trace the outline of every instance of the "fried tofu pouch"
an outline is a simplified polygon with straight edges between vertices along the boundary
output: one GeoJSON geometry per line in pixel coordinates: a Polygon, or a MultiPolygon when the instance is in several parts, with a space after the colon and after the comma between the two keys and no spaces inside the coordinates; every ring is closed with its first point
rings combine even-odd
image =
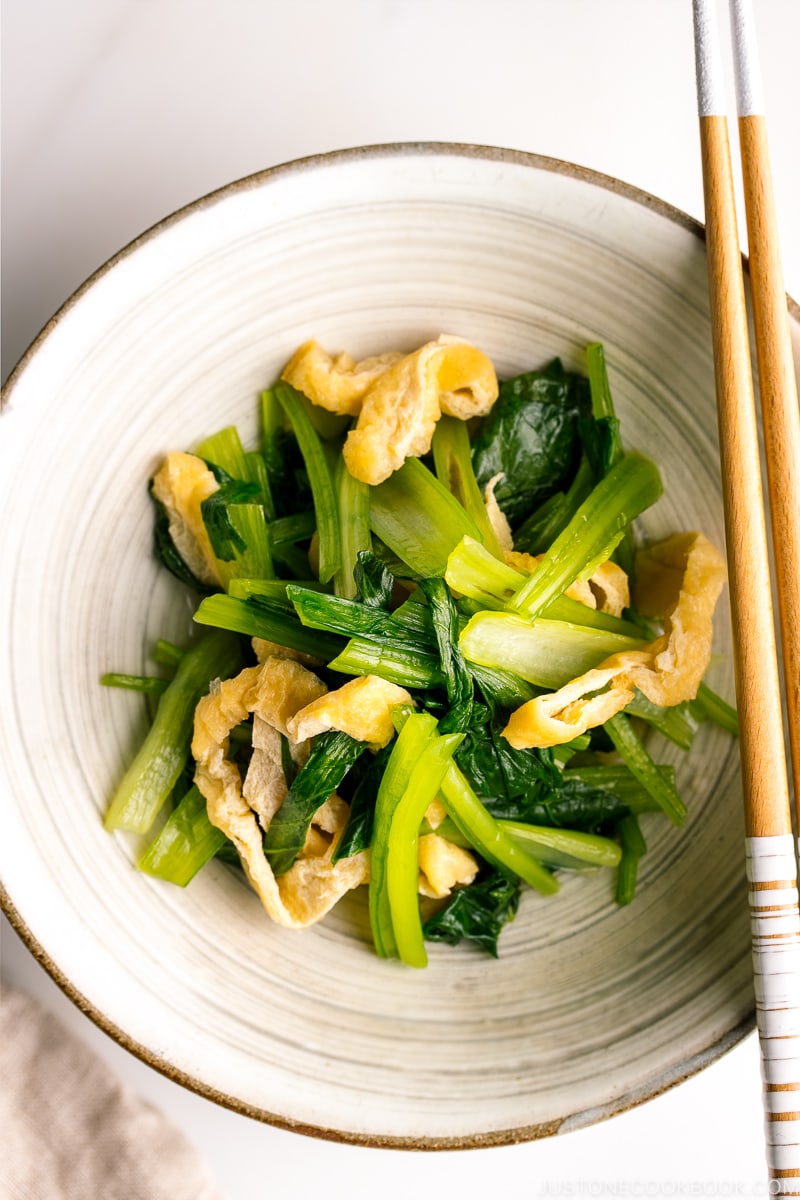
{"type": "Polygon", "coordinates": [[[560,745],[610,719],[633,699],[636,688],[656,705],[671,706],[693,698],[709,664],[711,652],[714,609],[726,577],[725,561],[710,541],[701,533],[678,534],[648,548],[638,559],[637,601],[643,614],[664,619],[664,633],[641,650],[620,652],[555,692],[534,698],[513,713],[503,733],[515,749],[560,745]]]}
{"type": "MultiPolygon", "coordinates": [[[[301,928],[322,919],[344,893],[368,880],[368,858],[365,852],[332,864],[332,848],[347,819],[347,805],[331,800],[316,814],[315,823],[330,835],[322,851],[313,828],[297,862],[277,880],[263,852],[263,832],[253,808],[244,796],[240,771],[227,757],[231,730],[252,713],[260,719],[260,736],[268,725],[279,735],[287,720],[328,689],[312,672],[290,659],[267,658],[261,666],[246,668],[235,678],[218,683],[196,708],[192,752],[196,762],[195,783],[206,800],[209,820],[233,841],[249,880],[272,920],[287,928],[301,928]]],[[[272,795],[265,795],[258,806],[268,817],[271,804],[275,811],[282,799],[280,783],[272,776],[272,795]]],[[[262,735],[253,756],[265,747],[262,735]]],[[[253,797],[253,781],[247,789],[253,797]]]]}
{"type": "Polygon", "coordinates": [[[301,346],[284,369],[282,378],[307,396],[316,405],[333,412],[357,416],[356,426],[347,435],[343,453],[347,468],[355,478],[373,486],[384,481],[410,456],[422,456],[429,451],[436,424],[443,413],[465,420],[488,413],[498,396],[496,371],[487,356],[460,338],[443,335],[410,354],[389,353],[356,363],[347,355],[330,356],[315,340],[301,346]]]}
{"type": "Polygon", "coordinates": [[[185,452],[175,451],[168,454],[151,482],[152,495],[164,508],[168,517],[169,533],[179,553],[196,578],[204,583],[222,585],[217,563],[203,519],[201,509],[202,502],[218,489],[219,485],[214,475],[201,458],[185,452]]]}
{"type": "MultiPolygon", "coordinates": [[[[331,693],[315,674],[293,658],[268,655],[258,666],[247,668],[234,678],[217,683],[196,708],[192,752],[196,762],[195,783],[206,800],[210,821],[234,842],[248,878],[270,917],[284,927],[301,928],[321,920],[345,893],[369,880],[369,851],[363,851],[334,863],[331,856],[348,820],[349,806],[334,792],[316,813],[302,851],[288,872],[276,878],[263,851],[263,835],[288,791],[281,757],[281,737],[288,737],[290,753],[299,767],[306,760],[313,734],[330,729],[342,729],[377,750],[393,737],[392,708],[412,701],[407,691],[373,675],[355,679],[331,693]],[[227,758],[231,731],[253,713],[253,751],[244,784],[237,766],[227,758]]],[[[438,836],[422,850],[420,888],[425,895],[445,896],[456,883],[471,882],[478,870],[473,857],[438,836]]]]}

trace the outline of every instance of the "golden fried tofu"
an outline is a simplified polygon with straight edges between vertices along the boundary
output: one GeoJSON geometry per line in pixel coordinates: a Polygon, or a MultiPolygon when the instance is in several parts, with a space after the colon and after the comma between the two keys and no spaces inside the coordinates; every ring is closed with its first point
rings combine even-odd
{"type": "Polygon", "coordinates": [[[478,863],[472,854],[435,833],[423,835],[419,839],[419,864],[422,875],[419,888],[421,893],[431,898],[441,898],[449,895],[455,886],[472,883],[478,872],[478,863]]]}
{"type": "Polygon", "coordinates": [[[367,675],[350,680],[340,688],[312,701],[287,722],[287,730],[295,740],[302,741],[327,730],[336,729],[347,733],[355,739],[367,742],[371,749],[376,750],[388,744],[395,732],[392,715],[397,705],[409,705],[413,703],[410,694],[404,689],[375,675],[367,675]]]}
{"type": "Polygon", "coordinates": [[[541,747],[561,744],[609,719],[632,701],[636,689],[655,704],[668,707],[693,698],[709,664],[713,634],[712,615],[727,574],[723,558],[706,537],[698,532],[673,536],[647,550],[649,567],[642,585],[649,615],[663,617],[665,633],[640,650],[620,652],[553,693],[534,698],[513,712],[503,734],[515,748],[541,747]]]}
{"type": "Polygon", "coordinates": [[[338,414],[356,415],[361,411],[364,395],[373,383],[391,366],[404,356],[398,352],[389,352],[355,362],[350,355],[344,352],[334,356],[327,352],[317,341],[312,339],[300,346],[282,372],[282,378],[304,394],[317,406],[338,414]]]}
{"type": "Polygon", "coordinates": [[[201,503],[218,489],[219,485],[214,475],[198,456],[182,452],[170,452],[152,480],[152,494],[163,505],[168,517],[170,535],[179,553],[196,578],[207,584],[221,584],[221,578],[201,512],[201,503]]]}
{"type": "MultiPolygon", "coordinates": [[[[317,833],[309,838],[300,857],[281,879],[276,879],[263,852],[263,827],[244,795],[238,767],[228,758],[230,731],[252,711],[269,726],[270,685],[278,685],[280,695],[274,711],[285,721],[289,717],[290,697],[307,695],[314,689],[296,673],[312,674],[291,660],[271,659],[259,667],[247,668],[233,679],[216,684],[197,706],[192,751],[196,764],[195,781],[206,802],[210,821],[234,842],[249,880],[271,918],[281,925],[297,929],[321,919],[345,892],[369,879],[368,852],[362,852],[333,864],[330,857],[347,820],[347,805],[330,799],[316,814],[317,833]]],[[[258,803],[267,813],[266,797],[261,796],[258,803]]],[[[264,729],[260,726],[259,738],[263,740],[264,729]]]]}
{"type": "Polygon", "coordinates": [[[348,354],[331,355],[313,340],[300,347],[285,368],[281,377],[304,393],[314,404],[329,411],[358,417],[356,426],[348,435],[344,450],[345,463],[354,477],[372,485],[383,481],[409,457],[428,453],[437,421],[443,413],[464,419],[487,414],[497,397],[498,386],[493,364],[484,354],[462,339],[444,335],[409,354],[390,352],[355,362],[348,354]]]}
{"type": "Polygon", "coordinates": [[[348,435],[344,448],[345,464],[354,477],[369,484],[378,484],[390,476],[410,456],[422,456],[429,451],[436,424],[442,413],[466,419],[488,413],[497,397],[497,381],[493,366],[487,357],[466,342],[443,336],[392,365],[366,392],[356,426],[348,435]]]}

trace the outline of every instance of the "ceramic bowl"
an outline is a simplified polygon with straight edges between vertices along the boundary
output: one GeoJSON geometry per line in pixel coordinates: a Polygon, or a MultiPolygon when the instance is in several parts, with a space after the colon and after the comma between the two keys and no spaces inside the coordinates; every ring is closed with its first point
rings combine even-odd
{"type": "MultiPolygon", "coordinates": [[[[607,876],[569,877],[555,900],[527,894],[495,960],[474,950],[433,946],[425,972],[378,960],[371,947],[363,897],[352,896],[321,924],[298,934],[271,924],[235,869],[214,862],[183,891],[136,872],[137,839],[103,832],[101,814],[147,723],[142,699],[98,686],[104,670],[145,672],[155,637],[186,638],[192,614],[180,590],[154,560],[147,480],[162,455],[234,421],[247,441],[257,434],[257,398],[298,344],[310,337],[357,355],[418,345],[443,331],[464,336],[488,352],[502,377],[559,356],[579,368],[587,342],[602,341],[627,444],[656,458],[667,492],[643,523],[649,536],[696,527],[723,544],[703,231],[684,215],[620,183],[554,160],[478,147],[410,145],[350,151],[295,163],[237,182],[170,217],[121,252],[66,303],[22,361],[8,384],[0,438],[0,635],[0,786],[5,816],[0,858],[7,914],[35,954],[91,1019],[155,1068],[220,1103],[275,1124],[363,1144],[436,1147],[484,1145],[538,1137],[605,1117],[656,1093],[707,1063],[751,1027],[753,1006],[736,743],[704,727],[690,756],[661,746],[658,757],[674,763],[691,814],[682,830],[657,817],[644,822],[649,847],[635,904],[617,909],[607,876]]],[[[727,599],[718,607],[712,685],[733,696],[727,599]]]]}

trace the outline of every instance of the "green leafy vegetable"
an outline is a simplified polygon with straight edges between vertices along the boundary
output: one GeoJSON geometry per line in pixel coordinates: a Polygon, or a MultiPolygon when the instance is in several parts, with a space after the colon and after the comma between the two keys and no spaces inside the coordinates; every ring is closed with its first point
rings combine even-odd
{"type": "Polygon", "coordinates": [[[158,835],[140,858],[138,865],[140,870],[182,887],[186,886],[202,867],[216,855],[229,839],[209,821],[205,799],[194,785],[183,797],[171,814],[158,835]]]}
{"type": "Polygon", "coordinates": [[[372,552],[362,551],[358,554],[354,570],[354,577],[357,587],[356,600],[365,605],[385,609],[390,608],[395,581],[394,577],[384,563],[372,552]]]}
{"type": "Polygon", "coordinates": [[[375,534],[406,566],[405,574],[424,577],[443,575],[450,552],[465,535],[481,541],[480,531],[465,509],[443,484],[418,459],[410,458],[383,483],[370,489],[370,524],[375,534]]]}
{"type": "Polygon", "coordinates": [[[231,519],[228,506],[245,504],[258,494],[258,488],[256,484],[241,482],[237,480],[228,480],[222,484],[201,503],[201,513],[215,556],[225,562],[232,560],[236,551],[246,550],[246,541],[231,519]]]}
{"type": "Polygon", "coordinates": [[[301,394],[282,381],[271,390],[292,426],[299,447],[302,454],[313,498],[319,542],[319,580],[324,583],[329,582],[340,568],[342,560],[341,536],[338,503],[326,457],[320,438],[308,415],[301,394]]]}
{"type": "Polygon", "coordinates": [[[617,873],[616,900],[619,905],[627,905],[633,900],[637,883],[639,860],[646,853],[647,847],[637,816],[631,813],[619,822],[618,830],[621,846],[621,858],[617,873]]]}
{"type": "Polygon", "coordinates": [[[232,596],[215,595],[204,598],[194,615],[195,622],[272,641],[298,651],[322,658],[333,657],[342,647],[342,640],[329,634],[323,634],[305,629],[295,614],[288,612],[285,606],[258,595],[252,595],[247,599],[239,599],[232,596]]]}
{"type": "Polygon", "coordinates": [[[494,957],[498,957],[498,939],[503,927],[516,916],[519,904],[521,885],[519,879],[510,879],[500,871],[490,870],[485,876],[468,887],[456,889],[444,907],[424,923],[423,930],[426,939],[456,945],[463,939],[474,942],[494,957]]]}
{"type": "Polygon", "coordinates": [[[662,484],[658,470],[650,460],[638,454],[630,453],[623,456],[582,503],[566,527],[546,552],[537,569],[516,595],[512,603],[517,610],[532,618],[538,615],[575,580],[589,578],[600,564],[608,558],[622,537],[626,526],[661,496],[662,484]]]}
{"type": "Polygon", "coordinates": [[[577,469],[581,451],[577,420],[590,412],[588,383],[584,376],[565,371],[560,360],[556,358],[545,370],[526,373],[501,384],[498,399],[473,442],[473,466],[478,483],[483,489],[494,475],[501,473],[505,476],[496,488],[495,497],[513,527],[519,524],[550,495],[569,486],[577,469]]]}
{"type": "Polygon", "coordinates": [[[374,756],[370,756],[368,764],[354,788],[350,801],[350,810],[348,820],[341,837],[332,854],[333,863],[369,848],[371,843],[376,801],[381,782],[393,746],[391,742],[374,756]]]}
{"type": "Polygon", "coordinates": [[[629,720],[623,713],[619,713],[605,723],[604,727],[620,755],[632,773],[656,803],[676,825],[681,824],[686,815],[686,806],[671,783],[661,774],[633,729],[629,720]]]}
{"type": "Polygon", "coordinates": [[[366,750],[365,744],[340,731],[332,731],[318,735],[307,761],[295,777],[280,807],[273,817],[264,837],[264,851],[275,875],[284,874],[291,866],[304,844],[309,827],[316,811],[339,786],[349,770],[366,750]]]}
{"type": "Polygon", "coordinates": [[[214,632],[207,635],[185,653],[172,680],[160,699],[154,720],[142,745],[119,785],[106,815],[105,828],[147,833],[177,782],[188,759],[195,707],[213,679],[229,677],[237,673],[241,663],[238,641],[227,633],[214,632]]]}
{"type": "Polygon", "coordinates": [[[107,673],[101,676],[100,682],[103,686],[119,688],[148,694],[159,695],[164,692],[169,684],[169,680],[160,677],[117,673],[107,673]]]}
{"type": "Polygon", "coordinates": [[[472,712],[474,690],[473,679],[466,667],[458,646],[458,612],[443,578],[421,579],[418,586],[428,601],[450,709],[440,725],[441,732],[466,729],[469,724],[472,712]]]}
{"type": "Polygon", "coordinates": [[[474,473],[468,428],[463,420],[443,415],[437,423],[432,442],[432,451],[437,478],[457,499],[479,529],[482,541],[490,553],[502,560],[502,552],[488,516],[483,497],[474,473]]]}

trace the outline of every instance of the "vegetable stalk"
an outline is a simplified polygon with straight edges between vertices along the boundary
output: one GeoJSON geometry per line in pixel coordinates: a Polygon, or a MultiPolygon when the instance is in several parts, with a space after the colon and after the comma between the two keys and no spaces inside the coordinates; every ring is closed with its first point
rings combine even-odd
{"type": "Polygon", "coordinates": [[[227,633],[212,632],[185,653],[178,666],[175,676],[161,697],[154,720],[142,745],[118,787],[105,818],[105,827],[110,830],[121,829],[137,833],[146,833],[177,782],[188,758],[195,707],[214,679],[234,675],[241,664],[238,641],[227,633]]]}

